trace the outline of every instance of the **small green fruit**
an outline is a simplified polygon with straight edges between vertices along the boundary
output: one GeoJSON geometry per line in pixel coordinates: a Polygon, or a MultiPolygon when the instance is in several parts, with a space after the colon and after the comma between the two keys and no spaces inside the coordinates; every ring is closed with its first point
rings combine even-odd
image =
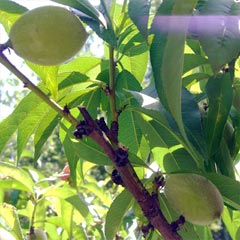
{"type": "Polygon", "coordinates": [[[53,6],[43,6],[29,11],[24,14],[15,22],[10,30],[9,37],[11,46],[18,55],[23,58],[37,64],[44,65],[58,65],[63,63],[72,58],[81,48],[85,42],[87,37],[87,34],[82,24],[78,18],[68,10],[61,7],[53,6]]]}
{"type": "Polygon", "coordinates": [[[203,225],[208,225],[220,218],[223,211],[223,201],[222,197],[220,193],[214,184],[204,177],[199,175],[193,174],[172,174],[166,178],[166,181],[164,191],[168,201],[173,208],[180,214],[184,216],[186,220],[194,224],[203,225]]]}
{"type": "Polygon", "coordinates": [[[26,239],[29,240],[46,240],[48,239],[47,235],[45,231],[39,228],[34,228],[34,232],[32,233],[27,233],[26,235],[26,239]]]}

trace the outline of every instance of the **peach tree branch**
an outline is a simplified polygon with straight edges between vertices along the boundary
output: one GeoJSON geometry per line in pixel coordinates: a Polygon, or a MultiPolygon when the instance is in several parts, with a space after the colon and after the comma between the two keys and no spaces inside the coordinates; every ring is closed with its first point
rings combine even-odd
{"type": "Polygon", "coordinates": [[[24,86],[32,91],[38,96],[52,108],[67,120],[74,126],[76,127],[78,125],[79,121],[75,118],[73,117],[69,111],[67,111],[53,100],[48,96],[40,89],[34,84],[22,73],[13,65],[3,53],[4,48],[5,49],[3,45],[0,45],[0,63],[3,65],[11,72],[20,80],[23,82],[24,86]]]}
{"type": "Polygon", "coordinates": [[[121,178],[121,183],[134,197],[137,201],[141,208],[144,214],[148,219],[151,226],[159,231],[166,240],[180,240],[181,236],[177,233],[177,229],[173,228],[172,224],[168,223],[162,212],[160,208],[157,194],[150,194],[143,185],[136,173],[133,167],[128,158],[128,154],[127,150],[120,147],[118,149],[114,149],[109,141],[105,137],[102,131],[97,124],[92,118],[88,112],[85,107],[78,107],[84,119],[77,127],[78,136],[81,138],[85,135],[91,138],[100,146],[111,161],[119,174],[121,178]]]}

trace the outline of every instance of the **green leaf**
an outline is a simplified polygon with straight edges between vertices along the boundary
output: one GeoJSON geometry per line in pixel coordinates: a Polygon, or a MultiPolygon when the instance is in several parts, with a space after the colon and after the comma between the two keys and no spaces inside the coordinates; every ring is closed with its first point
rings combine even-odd
{"type": "Polygon", "coordinates": [[[35,213],[33,208],[33,210],[31,214],[32,215],[34,214],[34,218],[35,224],[33,225],[37,228],[39,228],[44,229],[45,225],[45,220],[47,215],[46,208],[46,203],[47,203],[46,199],[43,199],[39,200],[35,206],[36,206],[35,211],[35,213]]]}
{"type": "Polygon", "coordinates": [[[148,51],[148,47],[141,34],[138,32],[135,34],[136,31],[133,30],[128,36],[123,43],[122,42],[119,48],[119,51],[125,55],[130,56],[128,57],[139,55],[143,53],[148,51]]]}
{"type": "Polygon", "coordinates": [[[51,187],[44,191],[43,196],[46,197],[56,197],[64,200],[71,204],[89,223],[91,216],[86,202],[82,199],[80,195],[79,195],[73,190],[67,187],[61,187],[63,188],[55,187],[51,187]]]}
{"type": "MultiPolygon", "coordinates": [[[[0,172],[3,176],[7,176],[12,178],[19,182],[23,185],[25,186],[25,191],[27,191],[34,195],[34,183],[32,179],[28,173],[22,169],[6,163],[0,162],[0,172]]],[[[2,181],[4,181],[3,179],[2,181]]]]}
{"type": "Polygon", "coordinates": [[[235,211],[229,208],[225,208],[223,214],[222,218],[224,223],[226,227],[228,232],[233,240],[238,240],[240,236],[239,225],[240,213],[239,211],[235,211]]]}
{"type": "MultiPolygon", "coordinates": [[[[64,132],[61,128],[60,134],[60,138],[66,152],[69,152],[65,155],[70,156],[76,154],[79,158],[79,159],[87,161],[101,165],[111,165],[109,160],[96,143],[95,143],[90,139],[84,139],[77,141],[79,140],[72,139],[72,133],[66,128],[67,127],[63,125],[61,126],[64,128],[64,132]]],[[[71,158],[70,160],[69,158],[70,162],[71,164],[71,158]]],[[[73,158],[76,159],[76,157],[73,158]]]]}
{"type": "Polygon", "coordinates": [[[193,96],[187,89],[183,88],[182,93],[182,116],[185,130],[188,140],[191,144],[195,150],[196,150],[200,153],[203,158],[202,159],[206,160],[207,158],[207,154],[205,138],[204,131],[202,124],[201,115],[199,109],[199,107],[193,96]]]}
{"type": "Polygon", "coordinates": [[[210,78],[206,86],[206,92],[209,100],[209,104],[205,131],[206,141],[208,153],[210,157],[217,151],[220,145],[223,134],[223,132],[230,110],[232,103],[233,94],[231,78],[229,73],[222,73],[224,74],[219,74],[215,77],[210,78]]]}
{"type": "Polygon", "coordinates": [[[7,33],[10,29],[12,25],[21,15],[22,14],[27,11],[27,8],[24,7],[12,1],[6,0],[1,0],[0,3],[0,22],[4,27],[7,33]]]}
{"type": "Polygon", "coordinates": [[[27,8],[26,8],[15,2],[7,0],[1,0],[0,5],[0,10],[5,11],[3,12],[14,13],[21,14],[25,12],[26,10],[27,12],[27,8]]]}
{"type": "Polygon", "coordinates": [[[197,82],[199,82],[199,81],[208,79],[211,76],[205,73],[194,73],[192,74],[187,76],[182,79],[183,81],[183,86],[188,88],[188,89],[194,84],[197,82]]]}
{"type": "Polygon", "coordinates": [[[198,169],[197,165],[193,159],[185,149],[178,146],[170,148],[167,148],[157,147],[152,150],[154,161],[156,161],[159,165],[162,170],[163,171],[169,173],[173,172],[186,171],[197,171],[198,169]]]}
{"type": "Polygon", "coordinates": [[[123,143],[124,145],[128,146],[129,150],[130,151],[135,154],[137,154],[139,149],[142,134],[138,125],[136,122],[136,120],[135,113],[130,111],[124,111],[121,115],[121,117],[119,121],[119,125],[122,126],[119,131],[119,141],[123,143]]]}
{"type": "Polygon", "coordinates": [[[237,57],[240,49],[240,37],[238,16],[240,13],[240,7],[238,2],[231,0],[212,0],[206,2],[198,7],[199,15],[193,18],[193,28],[192,30],[196,36],[197,35],[205,53],[207,54],[208,58],[214,72],[218,72],[223,66],[237,57]],[[205,24],[207,22],[210,24],[205,24]]]}
{"type": "Polygon", "coordinates": [[[8,179],[0,180],[0,189],[5,189],[3,190],[12,189],[24,191],[28,191],[28,190],[24,184],[25,183],[22,183],[14,179],[10,179],[12,178],[8,179]]]}
{"type": "Polygon", "coordinates": [[[149,53],[146,51],[141,54],[133,56],[128,56],[124,55],[121,60],[121,64],[123,65],[125,70],[129,71],[138,81],[141,85],[142,83],[147,69],[149,53]]]}
{"type": "Polygon", "coordinates": [[[240,182],[228,177],[221,175],[213,173],[207,173],[203,175],[205,176],[215,184],[222,195],[225,203],[233,208],[233,209],[240,210],[240,182]]]}
{"type": "MultiPolygon", "coordinates": [[[[68,161],[69,166],[71,175],[70,176],[70,181],[72,182],[73,186],[76,186],[76,169],[78,162],[80,158],[79,153],[75,151],[74,147],[75,147],[73,142],[66,136],[64,142],[62,142],[63,144],[65,154],[68,161]]],[[[82,171],[82,165],[81,163],[79,171],[82,171]]],[[[63,131],[60,131],[60,139],[62,135],[61,132],[63,131]]]]}
{"type": "Polygon", "coordinates": [[[206,64],[208,64],[208,60],[206,58],[199,55],[193,54],[185,54],[184,56],[184,60],[183,73],[185,73],[192,69],[200,66],[206,64]]]}
{"type": "MultiPolygon", "coordinates": [[[[127,154],[129,155],[129,159],[131,163],[134,167],[143,167],[148,168],[148,166],[141,158],[134,154],[130,152],[127,154]]],[[[143,150],[140,150],[141,152],[141,154],[143,150]]],[[[144,159],[143,156],[142,158],[144,159]]],[[[140,155],[142,156],[142,154],[140,155]]],[[[148,152],[149,154],[149,151],[148,152]]]]}
{"type": "Polygon", "coordinates": [[[100,107],[101,101],[101,95],[102,89],[98,88],[97,88],[93,90],[95,91],[90,91],[84,95],[81,99],[81,105],[83,105],[88,111],[93,119],[96,119],[98,115],[98,108],[100,107]]]}
{"type": "Polygon", "coordinates": [[[61,76],[60,74],[64,73],[68,73],[69,75],[73,72],[79,72],[82,74],[86,74],[93,69],[98,68],[101,63],[101,59],[96,57],[92,57],[82,56],[80,57],[75,59],[70,62],[63,65],[59,66],[59,70],[58,72],[61,78],[61,76]]]}
{"type": "Polygon", "coordinates": [[[160,119],[150,118],[150,113],[149,111],[147,116],[146,113],[148,112],[144,111],[140,110],[140,112],[138,112],[138,109],[133,110],[137,112],[140,114],[137,118],[138,123],[143,132],[143,133],[146,137],[149,143],[151,148],[160,147],[162,147],[167,149],[179,144],[179,143],[176,139],[176,137],[169,126],[164,124],[164,122],[158,120],[160,119]]]}
{"type": "Polygon", "coordinates": [[[81,17],[81,20],[85,22],[88,25],[95,31],[97,35],[111,46],[115,48],[117,47],[117,39],[115,35],[115,33],[111,27],[110,29],[102,27],[100,24],[93,19],[91,19],[87,17],[81,17]]]}
{"type": "Polygon", "coordinates": [[[52,133],[59,121],[59,117],[57,113],[52,109],[50,109],[45,111],[41,118],[38,126],[36,129],[34,136],[34,143],[35,147],[34,156],[35,161],[37,160],[41,153],[42,146],[43,146],[52,133]]]}
{"type": "Polygon", "coordinates": [[[128,14],[129,12],[129,17],[131,18],[134,23],[138,28],[142,35],[146,38],[147,38],[148,34],[148,22],[149,18],[150,2],[149,0],[130,0],[129,3],[128,7],[129,9],[128,14]]]}
{"type": "Polygon", "coordinates": [[[229,149],[224,139],[222,139],[219,149],[216,152],[213,157],[218,168],[221,174],[232,178],[235,179],[235,171],[233,159],[232,159],[230,154],[229,149]]]}
{"type": "Polygon", "coordinates": [[[102,9],[103,13],[101,12],[93,6],[91,4],[88,0],[54,0],[54,2],[64,4],[73,8],[72,11],[81,18],[82,22],[83,21],[93,29],[98,35],[101,38],[110,44],[111,46],[116,47],[117,43],[117,40],[109,19],[106,9],[102,9]],[[85,17],[82,13],[86,14],[85,17]]]}
{"type": "Polygon", "coordinates": [[[71,236],[74,225],[73,218],[73,206],[69,205],[70,204],[62,199],[60,199],[59,203],[60,207],[59,212],[58,211],[57,215],[61,216],[60,222],[60,226],[62,226],[64,230],[68,233],[69,239],[73,238],[71,236]]]}
{"type": "MultiPolygon", "coordinates": [[[[4,225],[6,225],[9,232],[15,236],[13,237],[15,237],[20,240],[24,240],[23,233],[22,233],[20,224],[17,212],[17,209],[13,206],[6,203],[1,203],[0,206],[0,213],[1,223],[5,222],[4,223],[4,225]]],[[[7,238],[6,234],[5,237],[7,238]]]]}
{"type": "MultiPolygon", "coordinates": [[[[139,127],[136,123],[136,119],[134,113],[131,111],[123,111],[120,116],[119,121],[119,126],[123,126],[119,129],[119,141],[128,146],[130,151],[135,154],[138,153],[139,148],[142,135],[139,127]],[[126,125],[125,127],[126,123],[128,123],[127,126],[126,125]]],[[[129,72],[125,70],[122,71],[122,72],[118,74],[116,81],[117,82],[116,89],[116,93],[123,102],[120,106],[122,107],[127,104],[128,105],[134,105],[134,101],[128,100],[127,102],[124,92],[122,91],[123,89],[128,90],[134,90],[138,91],[142,90],[140,85],[134,76],[129,72]]]]}
{"type": "Polygon", "coordinates": [[[13,134],[18,128],[19,125],[24,122],[25,119],[30,115],[31,115],[32,110],[34,113],[34,109],[38,107],[38,106],[42,101],[39,97],[32,93],[28,95],[20,102],[11,115],[10,115],[0,123],[0,136],[1,134],[0,143],[0,152],[2,151],[4,147],[10,139],[13,134]]]}
{"type": "Polygon", "coordinates": [[[84,83],[88,81],[89,81],[89,77],[84,74],[77,72],[73,71],[75,72],[67,73],[62,73],[58,75],[59,83],[58,87],[60,91],[61,90],[68,87],[73,86],[77,84],[84,83]]]}
{"type": "Polygon", "coordinates": [[[150,48],[150,54],[154,79],[159,98],[164,106],[170,113],[176,122],[180,132],[185,138],[185,134],[182,119],[181,101],[182,89],[182,79],[184,56],[184,52],[185,42],[189,19],[182,16],[184,15],[188,15],[192,13],[194,7],[197,2],[196,0],[186,1],[184,2],[171,0],[173,1],[165,1],[161,4],[156,16],[155,16],[152,27],[152,31],[155,35],[150,48]],[[171,15],[165,21],[160,19],[164,15],[171,15]]]}
{"type": "Polygon", "coordinates": [[[121,223],[124,216],[132,204],[133,203],[133,199],[131,195],[128,191],[124,190],[115,198],[110,207],[107,213],[105,227],[105,235],[107,240],[111,240],[115,239],[116,235],[116,234],[120,228],[121,223]]]}
{"type": "Polygon", "coordinates": [[[93,6],[91,4],[88,0],[80,0],[82,1],[76,0],[52,0],[55,2],[69,6],[78,10],[84,13],[90,17],[94,18],[96,20],[100,23],[104,23],[104,19],[101,13],[93,6]]]}
{"type": "Polygon", "coordinates": [[[197,105],[194,101],[193,96],[185,89],[183,89],[182,102],[182,111],[184,126],[189,140],[185,141],[180,135],[173,120],[165,110],[157,99],[151,97],[142,93],[131,91],[130,92],[137,100],[142,107],[143,108],[134,108],[133,111],[135,111],[142,116],[138,117],[139,125],[149,142],[151,147],[160,147],[167,148],[171,147],[175,145],[182,144],[194,160],[198,167],[203,169],[204,163],[203,163],[206,158],[205,144],[203,132],[199,110],[197,105]],[[145,120],[141,121],[141,117],[145,120]]]}
{"type": "MultiPolygon", "coordinates": [[[[99,87],[97,86],[95,87],[89,87],[82,89],[81,89],[78,91],[77,92],[78,89],[73,90],[69,93],[65,94],[65,96],[61,98],[61,102],[60,100],[59,103],[61,106],[67,106],[72,109],[82,104],[83,106],[84,102],[83,100],[87,95],[90,96],[91,96],[95,94],[99,91],[99,87]]],[[[90,97],[89,97],[90,99],[92,98],[90,97]]],[[[98,104],[100,104],[99,102],[98,104]]],[[[87,98],[88,100],[88,97],[87,98]]]]}
{"type": "MultiPolygon", "coordinates": [[[[106,26],[104,27],[95,20],[87,17],[82,16],[81,19],[83,22],[90,26],[97,35],[111,46],[115,48],[117,47],[117,39],[114,31],[112,27],[106,26]]],[[[107,24],[106,22],[105,24],[107,24]]]]}
{"type": "Polygon", "coordinates": [[[149,119],[146,115],[142,114],[138,116],[137,120],[140,126],[150,145],[153,155],[154,160],[158,163],[162,170],[166,172],[171,172],[185,170],[193,171],[194,170],[196,171],[198,168],[194,160],[185,149],[180,147],[178,140],[172,132],[169,127],[158,122],[153,119],[149,119]]]}
{"type": "Polygon", "coordinates": [[[58,66],[42,66],[38,65],[28,62],[28,66],[39,76],[44,84],[44,85],[49,91],[53,99],[57,100],[58,98],[58,85],[57,80],[58,66]]]}
{"type": "Polygon", "coordinates": [[[25,115],[24,121],[21,122],[18,127],[17,142],[17,156],[19,160],[20,158],[20,157],[29,139],[29,138],[41,122],[42,118],[45,114],[45,111],[49,108],[47,104],[45,102],[41,102],[34,108],[33,108],[31,112],[26,112],[25,115]]]}
{"type": "Polygon", "coordinates": [[[103,189],[104,188],[99,187],[98,183],[96,182],[91,182],[89,181],[87,182],[80,187],[84,189],[84,190],[92,192],[104,205],[104,206],[108,207],[111,204],[112,200],[110,194],[103,189]]]}

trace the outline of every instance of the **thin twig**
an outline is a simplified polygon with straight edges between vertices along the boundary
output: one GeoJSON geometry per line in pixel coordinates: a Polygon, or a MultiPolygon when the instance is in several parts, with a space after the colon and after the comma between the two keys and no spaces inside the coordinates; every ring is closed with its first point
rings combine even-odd
{"type": "MultiPolygon", "coordinates": [[[[24,87],[26,87],[32,91],[38,96],[52,108],[66,119],[74,126],[76,127],[78,124],[79,123],[77,119],[72,116],[70,112],[65,112],[67,111],[63,108],[52,99],[48,96],[39,88],[35,85],[22,73],[13,65],[3,53],[3,52],[0,51],[0,63],[4,65],[8,70],[14,74],[24,83],[24,87]]],[[[1,50],[1,45],[0,48],[1,50]]]]}

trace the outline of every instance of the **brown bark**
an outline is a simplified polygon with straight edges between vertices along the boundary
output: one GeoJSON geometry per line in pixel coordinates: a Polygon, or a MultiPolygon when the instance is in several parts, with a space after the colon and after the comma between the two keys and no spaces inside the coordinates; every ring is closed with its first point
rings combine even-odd
{"type": "Polygon", "coordinates": [[[180,235],[173,229],[172,224],[168,223],[161,210],[160,207],[157,195],[155,194],[151,195],[146,189],[136,174],[134,169],[131,164],[127,156],[127,151],[119,147],[118,149],[114,149],[109,141],[105,137],[101,130],[96,123],[91,117],[87,111],[84,107],[80,107],[79,109],[85,120],[86,124],[91,130],[88,131],[87,136],[91,138],[100,146],[111,161],[121,177],[122,178],[123,186],[132,194],[139,204],[144,214],[147,218],[152,226],[159,231],[166,240],[178,240],[182,239],[180,235]]]}

